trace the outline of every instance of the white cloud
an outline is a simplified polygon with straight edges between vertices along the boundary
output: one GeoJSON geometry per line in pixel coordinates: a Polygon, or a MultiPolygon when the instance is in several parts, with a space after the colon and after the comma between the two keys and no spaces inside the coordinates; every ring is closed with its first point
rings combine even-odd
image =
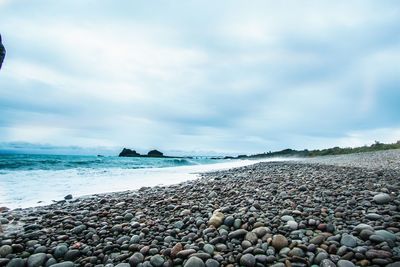
{"type": "MultiPolygon", "coordinates": [[[[379,129],[395,127],[396,117],[392,112],[380,123],[376,118],[393,106],[383,106],[380,97],[389,91],[385,83],[396,81],[398,76],[399,46],[395,38],[398,18],[390,5],[379,5],[366,1],[344,3],[312,1],[304,3],[267,1],[214,3],[216,8],[210,9],[209,3],[183,5],[175,3],[149,10],[149,5],[127,4],[124,8],[136,8],[127,12],[120,6],[96,5],[89,7],[79,2],[62,1],[58,4],[48,1],[37,5],[13,2],[11,11],[0,15],[0,22],[4,27],[8,52],[0,83],[0,125],[3,129],[0,138],[10,141],[51,142],[59,145],[92,144],[111,146],[138,145],[146,149],[152,145],[168,149],[209,150],[251,152],[279,149],[301,143],[310,146],[348,142],[340,139],[345,134],[350,142],[357,143],[351,133],[364,129],[379,129]],[[59,10],[67,9],[77,11],[67,15],[59,10]]],[[[376,132],[386,136],[385,130],[376,132]]]]}

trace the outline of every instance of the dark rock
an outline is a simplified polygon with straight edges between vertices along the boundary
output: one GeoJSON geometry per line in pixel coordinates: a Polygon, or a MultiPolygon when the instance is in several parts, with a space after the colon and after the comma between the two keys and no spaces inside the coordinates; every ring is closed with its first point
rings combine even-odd
{"type": "Polygon", "coordinates": [[[155,255],[150,258],[150,262],[153,266],[157,267],[161,267],[164,263],[165,259],[160,255],[155,255]]]}
{"type": "Polygon", "coordinates": [[[13,252],[12,247],[9,245],[4,245],[0,247],[0,258],[3,257],[5,257],[13,252]]]}
{"type": "Polygon", "coordinates": [[[250,267],[254,267],[256,264],[256,259],[254,255],[247,253],[249,254],[244,254],[240,259],[240,264],[243,266],[250,267]]]}
{"type": "Polygon", "coordinates": [[[38,267],[43,266],[47,258],[47,255],[44,253],[39,253],[29,256],[29,257],[27,261],[27,266],[30,267],[38,267]]]}
{"type": "Polygon", "coordinates": [[[340,267],[355,267],[354,263],[350,262],[352,261],[344,260],[340,260],[337,262],[337,266],[340,267]]]}
{"type": "Polygon", "coordinates": [[[380,193],[378,194],[373,197],[373,201],[375,201],[375,203],[380,204],[386,204],[390,202],[391,200],[391,198],[389,194],[384,193],[380,193]]]}
{"type": "Polygon", "coordinates": [[[81,254],[79,250],[75,249],[73,249],[68,251],[67,251],[64,257],[65,260],[68,261],[74,261],[78,258],[79,258],[81,254]]]}
{"type": "Polygon", "coordinates": [[[134,150],[129,149],[125,148],[122,148],[124,149],[120,152],[119,157],[140,157],[141,155],[134,150]]]}
{"type": "Polygon", "coordinates": [[[0,70],[1,68],[6,54],[6,50],[3,44],[2,45],[2,41],[1,34],[0,35],[0,70]]]}
{"type": "Polygon", "coordinates": [[[219,262],[213,259],[209,259],[205,262],[205,266],[208,267],[218,267],[220,266],[219,262]]]}
{"type": "Polygon", "coordinates": [[[65,253],[67,253],[68,249],[69,248],[65,245],[60,245],[56,246],[56,247],[54,251],[54,254],[53,254],[55,258],[60,258],[64,257],[65,253]]]}
{"type": "Polygon", "coordinates": [[[67,195],[63,198],[66,200],[70,200],[74,197],[70,194],[67,195]]]}
{"type": "Polygon", "coordinates": [[[200,258],[196,257],[190,257],[186,262],[184,265],[184,267],[205,267],[205,264],[204,263],[200,258]]]}
{"type": "Polygon", "coordinates": [[[57,263],[53,265],[50,266],[52,267],[73,267],[75,266],[73,262],[69,261],[64,261],[66,262],[57,263]]]}
{"type": "Polygon", "coordinates": [[[228,238],[232,239],[235,238],[241,238],[246,235],[248,231],[247,231],[243,229],[239,229],[234,231],[233,231],[228,234],[228,238]]]}
{"type": "Polygon", "coordinates": [[[6,266],[9,267],[24,267],[26,262],[26,260],[19,258],[14,258],[10,260],[6,266]]]}
{"type": "Polygon", "coordinates": [[[320,266],[321,267],[336,267],[336,266],[332,261],[328,259],[325,259],[321,261],[320,266]]]}
{"type": "Polygon", "coordinates": [[[157,150],[152,150],[148,152],[147,155],[149,157],[164,157],[163,153],[157,150]]]}

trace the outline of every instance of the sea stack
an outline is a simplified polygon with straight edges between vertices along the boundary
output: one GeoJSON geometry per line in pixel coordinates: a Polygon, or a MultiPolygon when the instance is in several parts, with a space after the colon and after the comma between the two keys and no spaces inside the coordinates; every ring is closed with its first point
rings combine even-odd
{"type": "Polygon", "coordinates": [[[164,157],[163,153],[157,150],[152,150],[148,152],[147,156],[150,157],[164,157]]]}
{"type": "Polygon", "coordinates": [[[141,155],[134,150],[129,149],[125,148],[122,148],[124,149],[120,152],[119,157],[140,157],[141,155]]]}

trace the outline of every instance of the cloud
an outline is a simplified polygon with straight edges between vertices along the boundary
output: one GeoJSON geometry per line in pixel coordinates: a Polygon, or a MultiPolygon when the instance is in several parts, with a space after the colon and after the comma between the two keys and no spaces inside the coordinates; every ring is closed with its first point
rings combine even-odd
{"type": "Polygon", "coordinates": [[[63,145],[155,148],[189,150],[214,150],[228,153],[241,152],[257,152],[306,145],[311,147],[340,144],[367,142],[373,135],[352,133],[376,133],[386,140],[396,139],[394,135],[384,133],[400,127],[398,120],[399,113],[395,99],[400,97],[396,88],[400,75],[397,65],[400,55],[399,23],[400,11],[395,2],[389,1],[378,5],[372,1],[357,1],[346,3],[320,1],[298,2],[255,1],[251,3],[239,1],[224,1],[213,3],[189,2],[185,3],[163,2],[155,7],[145,3],[124,2],[116,6],[111,0],[94,4],[90,1],[42,1],[33,4],[29,1],[15,1],[0,5],[0,21],[4,42],[7,48],[7,58],[0,75],[0,141],[7,142],[19,141],[63,145]]]}

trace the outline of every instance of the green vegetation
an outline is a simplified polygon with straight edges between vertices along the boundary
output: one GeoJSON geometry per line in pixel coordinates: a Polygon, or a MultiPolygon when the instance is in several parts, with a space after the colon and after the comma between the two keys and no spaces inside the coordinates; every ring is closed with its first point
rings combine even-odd
{"type": "Polygon", "coordinates": [[[375,143],[369,146],[365,146],[352,148],[345,148],[335,147],[326,149],[318,150],[301,150],[285,149],[280,151],[263,153],[259,154],[251,155],[240,155],[236,157],[224,157],[227,159],[232,159],[237,158],[241,159],[248,158],[254,158],[277,157],[310,157],[332,155],[350,154],[353,153],[368,152],[384,150],[395,149],[400,149],[400,141],[390,144],[386,144],[375,141],[375,143]]]}

